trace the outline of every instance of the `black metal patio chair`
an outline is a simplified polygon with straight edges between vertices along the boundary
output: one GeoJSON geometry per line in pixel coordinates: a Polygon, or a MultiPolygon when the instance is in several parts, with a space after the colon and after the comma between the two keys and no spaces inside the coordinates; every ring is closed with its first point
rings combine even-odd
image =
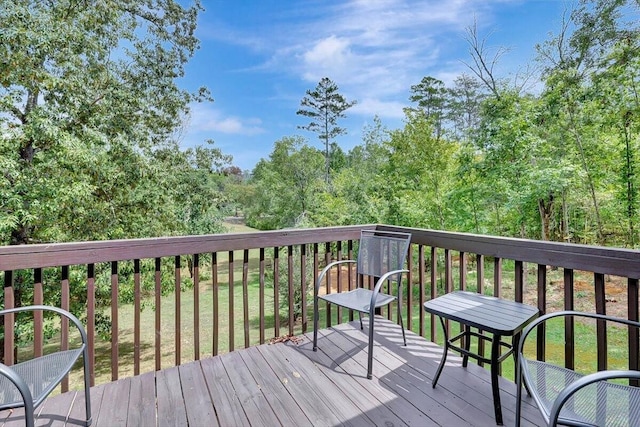
{"type": "Polygon", "coordinates": [[[402,290],[402,275],[409,270],[403,269],[411,239],[411,234],[406,233],[371,230],[363,230],[360,237],[357,260],[340,260],[330,263],[324,268],[316,281],[314,291],[314,327],[313,350],[317,352],[318,324],[319,317],[318,304],[320,300],[356,311],[359,315],[361,328],[363,330],[362,313],[367,313],[369,317],[368,362],[367,378],[372,379],[374,321],[376,309],[389,305],[392,301],[397,301],[404,344],[406,347],[406,337],[401,312],[402,290]],[[346,263],[356,263],[359,286],[351,291],[319,295],[320,286],[325,276],[332,268],[346,263]],[[396,283],[397,294],[393,295],[380,292],[383,284],[388,283],[396,283]],[[364,288],[362,279],[365,276],[374,277],[376,281],[373,289],[364,288]]]}
{"type": "Polygon", "coordinates": [[[0,316],[6,316],[7,314],[31,311],[49,311],[54,312],[67,319],[77,328],[81,338],[81,344],[76,348],[68,350],[61,350],[9,366],[0,363],[0,410],[23,407],[25,412],[25,425],[29,427],[34,426],[35,417],[33,412],[61,382],[71,370],[78,359],[83,357],[86,421],[85,425],[89,426],[91,422],[90,391],[90,376],[87,337],[86,332],[81,323],[74,315],[60,308],[40,305],[35,305],[9,309],[0,310],[0,316]]]}
{"type": "Polygon", "coordinates": [[[517,392],[516,413],[516,426],[520,425],[523,384],[533,398],[545,421],[550,426],[562,425],[575,426],[640,427],[640,388],[627,384],[640,380],[640,371],[632,370],[606,370],[584,375],[554,364],[529,358],[523,351],[527,338],[537,327],[550,319],[570,316],[614,323],[628,326],[629,334],[637,334],[640,327],[640,322],[599,314],[571,311],[563,311],[545,315],[530,323],[522,334],[518,349],[518,371],[516,375],[517,392]],[[620,379],[630,380],[623,383],[620,379]]]}

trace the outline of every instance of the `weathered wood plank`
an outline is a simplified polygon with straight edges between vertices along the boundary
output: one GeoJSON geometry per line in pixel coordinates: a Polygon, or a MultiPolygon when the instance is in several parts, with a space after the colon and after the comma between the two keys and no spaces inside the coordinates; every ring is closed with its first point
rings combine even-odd
{"type": "MultiPolygon", "coordinates": [[[[102,406],[99,416],[96,420],[97,424],[109,424],[113,426],[126,426],[127,418],[127,414],[129,409],[131,381],[127,379],[115,381],[104,385],[103,401],[108,402],[110,404],[102,406]]],[[[131,408],[134,410],[138,410],[138,408],[131,408]]]]}
{"type": "Polygon", "coordinates": [[[340,425],[342,422],[325,402],[311,391],[307,379],[303,379],[296,369],[292,367],[286,359],[282,359],[281,354],[269,345],[264,345],[257,348],[290,394],[296,401],[313,425],[321,426],[326,425],[340,425]]]}
{"type": "Polygon", "coordinates": [[[181,386],[178,367],[171,367],[171,368],[156,372],[157,413],[157,426],[183,426],[187,425],[187,419],[185,405],[181,390],[181,386]]]}
{"type": "Polygon", "coordinates": [[[421,426],[427,425],[433,422],[424,413],[404,399],[399,399],[397,394],[393,392],[390,388],[380,382],[378,378],[374,376],[371,380],[366,379],[361,373],[366,371],[366,359],[361,357],[352,357],[341,348],[336,345],[328,335],[332,333],[329,331],[323,330],[318,332],[323,338],[322,345],[319,350],[328,355],[332,359],[335,369],[339,367],[346,372],[350,373],[350,377],[357,382],[372,395],[402,419],[403,423],[410,425],[421,426]]]}
{"type": "MultiPolygon", "coordinates": [[[[486,416],[494,423],[493,401],[491,394],[491,386],[488,371],[474,364],[470,364],[467,368],[461,368],[461,358],[451,352],[447,359],[447,364],[436,388],[428,394],[435,393],[438,397],[440,387],[448,391],[448,395],[458,402],[459,410],[464,410],[465,418],[476,422],[486,416]],[[457,399],[461,399],[477,410],[472,410],[457,399]]],[[[431,389],[431,381],[440,361],[442,348],[421,338],[411,332],[407,332],[407,348],[398,345],[402,340],[397,337],[401,334],[399,326],[389,322],[376,320],[376,340],[380,345],[381,359],[384,364],[392,357],[398,358],[404,365],[416,371],[413,375],[421,375],[428,379],[427,389],[431,389]]],[[[503,414],[506,424],[515,423],[515,385],[504,378],[499,377],[503,406],[503,414]]],[[[523,417],[541,421],[538,411],[526,402],[523,406],[523,417]]],[[[355,332],[356,324],[342,326],[350,337],[360,340],[366,340],[367,327],[361,337],[355,332]]],[[[522,425],[528,425],[525,420],[522,425]]]]}
{"type": "Polygon", "coordinates": [[[130,378],[131,384],[129,410],[127,416],[127,426],[134,426],[148,427],[155,426],[157,422],[156,417],[155,396],[156,398],[155,379],[155,373],[152,372],[130,378]]]}
{"type": "MultiPolygon", "coordinates": [[[[397,359],[388,361],[379,354],[381,350],[380,344],[374,343],[374,362],[373,366],[374,374],[379,380],[383,384],[395,393],[398,397],[406,400],[425,414],[428,418],[428,425],[445,425],[468,426],[474,425],[464,420],[459,414],[454,413],[439,401],[445,396],[433,397],[432,393],[426,394],[432,386],[423,379],[419,377],[421,384],[410,383],[403,371],[403,363],[397,359]]],[[[365,343],[367,338],[363,336],[364,341],[360,341],[359,337],[354,339],[354,335],[362,334],[358,331],[356,332],[348,328],[342,327],[331,340],[346,351],[354,348],[355,343],[358,349],[365,343]]],[[[362,369],[366,369],[366,349],[352,355],[360,363],[364,364],[362,369]]]]}
{"type": "Polygon", "coordinates": [[[215,410],[210,398],[209,393],[203,392],[207,388],[200,363],[190,363],[179,367],[180,379],[180,383],[182,390],[188,422],[191,426],[204,425],[215,427],[219,425],[216,416],[215,410]]]}
{"type": "Polygon", "coordinates": [[[56,396],[47,398],[37,410],[38,416],[35,421],[36,426],[58,427],[63,426],[66,424],[68,413],[78,392],[73,391],[56,396]]]}
{"type": "Polygon", "coordinates": [[[212,357],[214,358],[205,359],[200,362],[208,390],[213,399],[213,403],[218,419],[219,424],[223,426],[249,426],[250,424],[240,403],[236,395],[228,375],[219,357],[212,357]]]}
{"type": "MultiPolygon", "coordinates": [[[[71,409],[68,411],[69,415],[67,419],[67,425],[83,425],[86,419],[85,404],[85,394],[83,390],[76,393],[76,397],[73,401],[71,409]]],[[[93,425],[97,425],[96,421],[99,417],[103,401],[104,385],[93,387],[90,390],[91,408],[93,425]]],[[[108,401],[106,405],[111,404],[108,401]]]]}
{"type": "Polygon", "coordinates": [[[281,360],[287,360],[290,364],[295,382],[297,380],[306,382],[307,393],[314,394],[318,401],[323,401],[340,420],[340,425],[365,426],[371,426],[374,422],[353,403],[345,391],[338,387],[327,378],[321,371],[317,365],[310,363],[309,359],[303,356],[298,352],[287,346],[282,344],[270,345],[272,351],[279,353],[281,360]]]}
{"type": "Polygon", "coordinates": [[[223,355],[220,357],[230,379],[236,394],[252,426],[269,426],[278,425],[279,421],[256,382],[252,376],[238,352],[232,352],[223,355]]]}
{"type": "Polygon", "coordinates": [[[288,347],[297,352],[304,358],[315,363],[320,369],[322,373],[340,389],[344,391],[345,395],[372,421],[372,424],[380,426],[401,426],[408,425],[380,400],[376,394],[370,392],[371,386],[371,380],[368,385],[357,381],[358,379],[363,380],[362,375],[363,371],[359,368],[354,372],[350,373],[346,371],[323,351],[318,351],[314,352],[311,339],[305,337],[304,341],[297,344],[287,344],[288,347]]]}
{"type": "Polygon", "coordinates": [[[277,417],[283,425],[288,425],[304,427],[313,425],[310,420],[298,405],[293,397],[289,393],[278,377],[260,353],[256,347],[250,347],[240,353],[248,369],[255,379],[277,417]]]}

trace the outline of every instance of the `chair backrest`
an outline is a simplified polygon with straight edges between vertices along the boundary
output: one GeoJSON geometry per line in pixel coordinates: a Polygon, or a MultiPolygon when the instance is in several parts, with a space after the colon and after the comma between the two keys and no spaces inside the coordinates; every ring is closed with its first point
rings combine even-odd
{"type": "MultiPolygon", "coordinates": [[[[373,230],[363,230],[361,233],[357,263],[358,274],[376,277],[378,278],[388,272],[403,269],[411,239],[411,234],[407,233],[373,230]]],[[[389,278],[393,281],[398,281],[403,275],[399,274],[389,278]]]]}

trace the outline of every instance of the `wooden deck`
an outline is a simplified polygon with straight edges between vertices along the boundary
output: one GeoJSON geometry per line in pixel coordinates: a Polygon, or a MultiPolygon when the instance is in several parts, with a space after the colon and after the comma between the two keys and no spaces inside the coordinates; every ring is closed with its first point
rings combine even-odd
{"type": "MultiPolygon", "coordinates": [[[[432,390],[431,381],[443,349],[412,333],[407,333],[407,348],[401,345],[401,334],[398,326],[383,319],[376,319],[374,379],[366,380],[366,330],[362,332],[356,322],[320,331],[319,352],[312,352],[311,334],[283,343],[261,345],[164,370],[93,387],[91,393],[94,426],[187,426],[335,426],[339,425],[370,426],[495,426],[489,372],[473,364],[463,369],[460,358],[450,355],[437,387],[432,390]]],[[[84,414],[84,393],[70,392],[47,399],[38,409],[37,425],[48,426],[78,425],[84,414]]],[[[501,378],[501,393],[505,426],[514,426],[515,384],[501,378]]],[[[523,426],[539,426],[544,424],[536,408],[527,397],[523,409],[523,426]]],[[[0,426],[24,425],[24,417],[20,411],[0,412],[0,426]]]]}

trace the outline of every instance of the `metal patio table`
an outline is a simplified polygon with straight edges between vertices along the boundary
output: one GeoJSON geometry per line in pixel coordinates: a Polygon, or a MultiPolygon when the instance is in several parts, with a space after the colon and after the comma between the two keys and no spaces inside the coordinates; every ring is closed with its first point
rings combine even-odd
{"type": "Polygon", "coordinates": [[[449,348],[459,351],[463,357],[463,367],[467,366],[469,356],[483,363],[489,363],[491,368],[491,379],[496,423],[501,426],[503,422],[498,380],[499,364],[512,354],[516,357],[516,350],[520,334],[526,325],[539,315],[539,310],[535,307],[517,302],[465,291],[455,291],[430,300],[424,303],[424,309],[428,312],[438,316],[444,332],[445,342],[444,350],[440,364],[432,382],[432,387],[435,387],[445,364],[449,348]],[[473,335],[481,341],[491,342],[491,353],[489,358],[470,350],[470,340],[473,335]],[[463,331],[454,337],[449,339],[445,319],[458,322],[463,325],[463,331]],[[511,343],[502,341],[502,337],[511,337],[511,343]],[[462,347],[454,344],[462,339],[462,347]],[[477,332],[470,330],[476,328],[477,332]]]}

